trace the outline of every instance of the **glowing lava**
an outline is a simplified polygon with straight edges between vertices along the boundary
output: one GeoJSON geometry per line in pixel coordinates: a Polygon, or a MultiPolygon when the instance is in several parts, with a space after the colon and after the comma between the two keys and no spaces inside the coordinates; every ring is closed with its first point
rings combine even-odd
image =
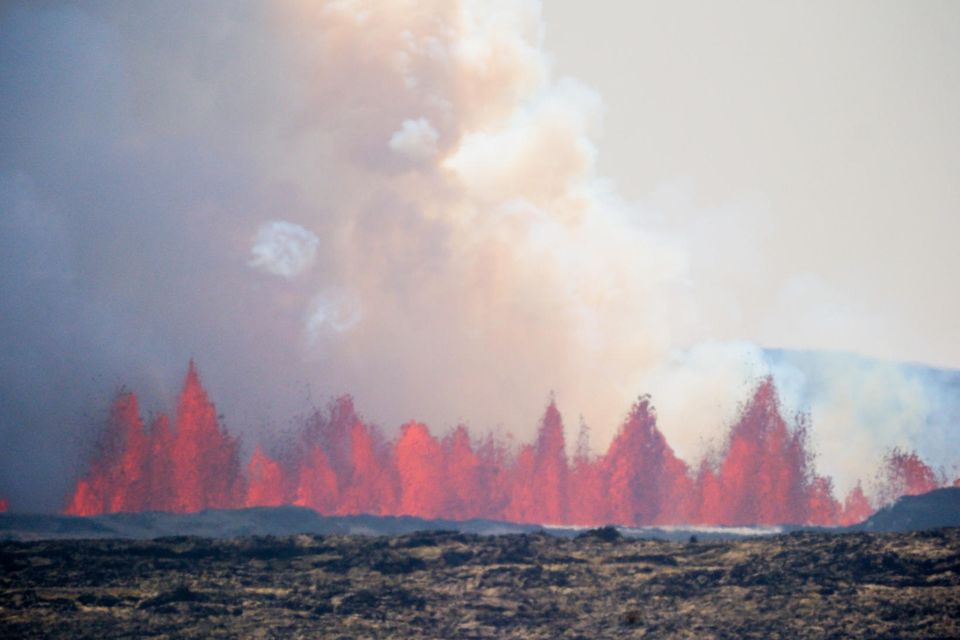
{"type": "Polygon", "coordinates": [[[238,444],[218,422],[215,410],[200,382],[195,366],[191,361],[176,413],[176,428],[171,430],[168,419],[160,415],[147,433],[141,418],[136,395],[124,390],[115,399],[106,427],[87,475],[79,481],[66,509],[66,514],[87,515],[124,511],[158,511],[191,512],[212,508],[231,508],[242,504],[244,497],[244,479],[239,466],[238,444]]]}
{"type": "Polygon", "coordinates": [[[927,492],[946,484],[946,478],[937,476],[933,469],[923,462],[915,452],[905,452],[897,448],[889,452],[885,458],[880,474],[880,480],[879,484],[881,488],[880,499],[882,503],[891,503],[898,497],[904,495],[914,495],[927,492]]]}
{"type": "MultiPolygon", "coordinates": [[[[584,426],[572,463],[567,456],[562,416],[551,399],[540,424],[536,440],[514,452],[491,436],[477,442],[462,425],[440,440],[418,421],[405,424],[392,442],[359,418],[348,395],[308,417],[294,443],[274,457],[258,445],[243,473],[237,440],[224,429],[191,361],[173,423],[162,414],[146,429],[134,393],[119,392],[88,472],[77,482],[65,512],[76,515],[155,510],[191,512],[207,509],[292,504],[309,507],[326,514],[412,515],[428,518],[488,518],[523,522],[590,525],[613,523],[633,525],[701,524],[739,525],[797,523],[832,525],[861,521],[874,510],[859,483],[841,504],[834,496],[831,479],[816,474],[808,447],[808,425],[802,415],[791,425],[783,418],[773,380],[763,379],[731,429],[722,453],[692,469],[677,457],[658,428],[656,414],[648,396],[637,401],[605,454],[591,457],[584,426]]],[[[878,483],[880,504],[946,484],[915,454],[894,450],[888,455],[878,483]]]]}

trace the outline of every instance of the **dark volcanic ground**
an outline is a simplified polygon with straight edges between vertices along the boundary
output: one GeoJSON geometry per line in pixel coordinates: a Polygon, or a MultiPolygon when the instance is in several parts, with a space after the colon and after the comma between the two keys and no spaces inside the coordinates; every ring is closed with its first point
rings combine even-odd
{"type": "Polygon", "coordinates": [[[614,530],[601,530],[573,539],[536,534],[485,536],[436,531],[389,537],[331,536],[250,537],[230,540],[183,537],[148,541],[72,540],[0,543],[0,637],[55,637],[448,638],[597,638],[601,637],[764,638],[827,637],[960,638],[960,528],[911,533],[801,533],[736,541],[687,543],[621,539],[614,530]]]}

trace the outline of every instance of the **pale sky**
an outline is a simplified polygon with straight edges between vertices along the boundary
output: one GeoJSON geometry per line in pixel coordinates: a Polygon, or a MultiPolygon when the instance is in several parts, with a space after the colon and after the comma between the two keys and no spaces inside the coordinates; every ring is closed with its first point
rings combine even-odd
{"type": "Polygon", "coordinates": [[[661,209],[664,225],[700,242],[692,253],[692,275],[699,299],[710,307],[709,338],[754,340],[766,346],[841,349],[878,357],[960,367],[960,87],[960,2],[825,1],[821,2],[681,2],[545,0],[545,47],[554,57],[556,73],[574,75],[600,92],[606,110],[603,133],[598,142],[598,172],[613,178],[624,197],[661,209]]]}

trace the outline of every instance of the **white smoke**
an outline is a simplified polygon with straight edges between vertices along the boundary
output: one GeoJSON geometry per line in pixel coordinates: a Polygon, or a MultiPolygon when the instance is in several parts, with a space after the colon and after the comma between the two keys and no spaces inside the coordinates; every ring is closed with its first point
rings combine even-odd
{"type": "Polygon", "coordinates": [[[759,381],[770,372],[762,349],[753,344],[744,342],[705,342],[688,349],[676,350],[645,375],[639,384],[650,393],[658,414],[660,428],[677,454],[690,463],[695,464],[706,455],[721,449],[729,428],[735,421],[742,405],[750,396],[759,381]]]}
{"type": "Polygon", "coordinates": [[[959,435],[953,424],[960,402],[949,386],[960,384],[960,376],[946,372],[932,380],[930,370],[860,357],[840,352],[768,351],[746,342],[705,343],[678,351],[648,373],[641,384],[650,391],[658,412],[660,427],[679,456],[692,463],[720,449],[741,408],[762,378],[773,376],[784,416],[790,422],[799,412],[810,416],[810,441],[817,471],[831,476],[840,498],[860,481],[869,490],[885,456],[892,447],[914,450],[935,467],[952,474],[959,435]]]}
{"type": "Polygon", "coordinates": [[[249,265],[275,275],[291,278],[305,271],[313,264],[319,244],[319,238],[307,229],[292,223],[281,221],[272,221],[259,227],[252,249],[253,256],[249,265]]]}
{"type": "Polygon", "coordinates": [[[402,124],[401,128],[392,135],[389,142],[389,147],[396,152],[416,161],[429,161],[437,155],[437,144],[439,135],[426,118],[419,118],[415,120],[405,120],[402,124]]]}
{"type": "MultiPolygon", "coordinates": [[[[949,469],[956,461],[954,452],[960,435],[947,416],[935,416],[940,410],[955,411],[960,404],[960,399],[949,388],[949,373],[940,380],[929,379],[927,370],[902,364],[880,361],[839,353],[786,352],[769,354],[768,359],[771,371],[788,409],[808,411],[812,422],[811,437],[819,469],[832,475],[839,490],[845,491],[861,480],[866,489],[872,484],[885,454],[893,447],[916,451],[936,468],[949,469]]],[[[954,376],[953,385],[960,381],[960,376],[954,376]]]]}
{"type": "Polygon", "coordinates": [[[327,331],[340,332],[348,331],[358,324],[362,318],[362,309],[355,295],[350,292],[334,288],[330,288],[317,295],[313,300],[310,306],[306,321],[306,332],[311,346],[327,331]]]}

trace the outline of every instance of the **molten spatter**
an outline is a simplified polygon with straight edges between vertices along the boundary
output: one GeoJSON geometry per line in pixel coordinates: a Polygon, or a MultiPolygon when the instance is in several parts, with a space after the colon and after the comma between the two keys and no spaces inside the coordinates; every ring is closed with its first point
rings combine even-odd
{"type": "Polygon", "coordinates": [[[893,503],[898,497],[905,495],[916,495],[930,491],[946,483],[945,478],[938,478],[934,470],[929,466],[914,452],[907,452],[896,447],[887,454],[876,481],[878,486],[877,494],[880,507],[893,503]]]}
{"type": "Polygon", "coordinates": [[[214,405],[208,400],[192,360],[177,407],[175,429],[171,430],[166,416],[157,417],[149,432],[145,431],[135,394],[122,390],[114,401],[108,421],[87,474],[79,480],[65,511],[69,515],[91,515],[103,513],[161,510],[179,512],[193,512],[211,508],[233,508],[242,504],[244,481],[240,468],[237,443],[218,422],[214,405]]]}
{"type": "Polygon", "coordinates": [[[568,473],[562,418],[553,401],[551,401],[541,422],[536,442],[521,449],[515,461],[510,485],[509,500],[503,514],[504,518],[513,521],[555,523],[567,522],[568,473]]]}
{"type": "Polygon", "coordinates": [[[397,508],[400,513],[416,514],[430,518],[442,517],[446,511],[449,493],[444,485],[446,476],[441,444],[430,433],[428,428],[420,423],[412,422],[401,427],[401,434],[393,449],[393,457],[397,475],[399,500],[397,508]]]}
{"type": "Polygon", "coordinates": [[[8,511],[9,506],[7,501],[6,499],[0,498],[0,513],[4,513],[8,511]]]}
{"type": "Polygon", "coordinates": [[[154,494],[148,483],[153,474],[149,467],[155,460],[151,454],[140,413],[137,398],[132,392],[121,391],[114,400],[105,429],[97,445],[97,452],[86,476],[78,481],[75,491],[66,509],[66,513],[72,515],[89,515],[122,511],[139,511],[148,508],[147,499],[154,494]]]}
{"type": "Polygon", "coordinates": [[[191,360],[184,386],[179,398],[176,414],[176,427],[173,444],[171,473],[176,487],[176,510],[190,512],[211,508],[226,508],[236,506],[243,494],[243,483],[238,456],[238,444],[219,423],[214,405],[209,400],[191,360]]]}
{"type": "Polygon", "coordinates": [[[844,502],[843,509],[839,523],[846,526],[861,522],[870,516],[875,511],[863,491],[859,481],[854,488],[849,492],[844,502]]]}
{"type": "MultiPolygon", "coordinates": [[[[65,512],[76,515],[151,510],[185,512],[205,509],[295,504],[326,514],[406,515],[453,519],[492,518],[520,522],[595,525],[612,522],[630,525],[704,524],[847,524],[864,520],[874,509],[858,483],[842,504],[834,497],[831,479],[816,474],[808,447],[806,418],[800,416],[790,425],[783,417],[772,378],[762,380],[731,429],[723,449],[691,470],[673,451],[657,426],[657,416],[649,397],[642,397],[631,410],[605,454],[591,456],[584,426],[571,462],[567,457],[562,416],[551,399],[534,442],[513,450],[492,436],[476,442],[462,425],[440,440],[421,422],[406,423],[392,442],[360,419],[349,396],[338,398],[306,419],[294,442],[274,456],[258,445],[243,473],[239,460],[237,441],[222,426],[191,361],[172,425],[162,414],[145,430],[135,394],[124,390],[115,399],[105,429],[86,474],[77,483],[65,512]]],[[[881,498],[929,490],[940,484],[933,471],[916,456],[895,450],[887,457],[881,498]]]]}
{"type": "Polygon", "coordinates": [[[807,424],[800,418],[792,431],[782,417],[772,378],[767,378],[760,384],[752,398],[743,409],[740,420],[732,428],[726,450],[720,463],[713,471],[715,478],[706,479],[705,484],[712,485],[709,496],[700,503],[700,520],[706,523],[726,525],[738,523],[800,523],[831,518],[827,513],[811,513],[811,507],[833,512],[832,496],[823,495],[823,486],[818,487],[812,474],[806,449],[807,424]]]}
{"type": "Polygon", "coordinates": [[[643,397],[636,403],[604,456],[595,463],[599,466],[598,475],[602,478],[605,489],[602,503],[605,507],[601,513],[602,521],[650,525],[695,521],[699,517],[690,498],[693,486],[684,463],[677,458],[656,425],[656,415],[648,397],[643,397]]]}
{"type": "Polygon", "coordinates": [[[249,507],[264,506],[278,506],[284,504],[285,499],[284,482],[284,474],[280,464],[273,460],[258,446],[254,452],[248,467],[247,476],[248,481],[245,502],[245,506],[249,507]]]}

